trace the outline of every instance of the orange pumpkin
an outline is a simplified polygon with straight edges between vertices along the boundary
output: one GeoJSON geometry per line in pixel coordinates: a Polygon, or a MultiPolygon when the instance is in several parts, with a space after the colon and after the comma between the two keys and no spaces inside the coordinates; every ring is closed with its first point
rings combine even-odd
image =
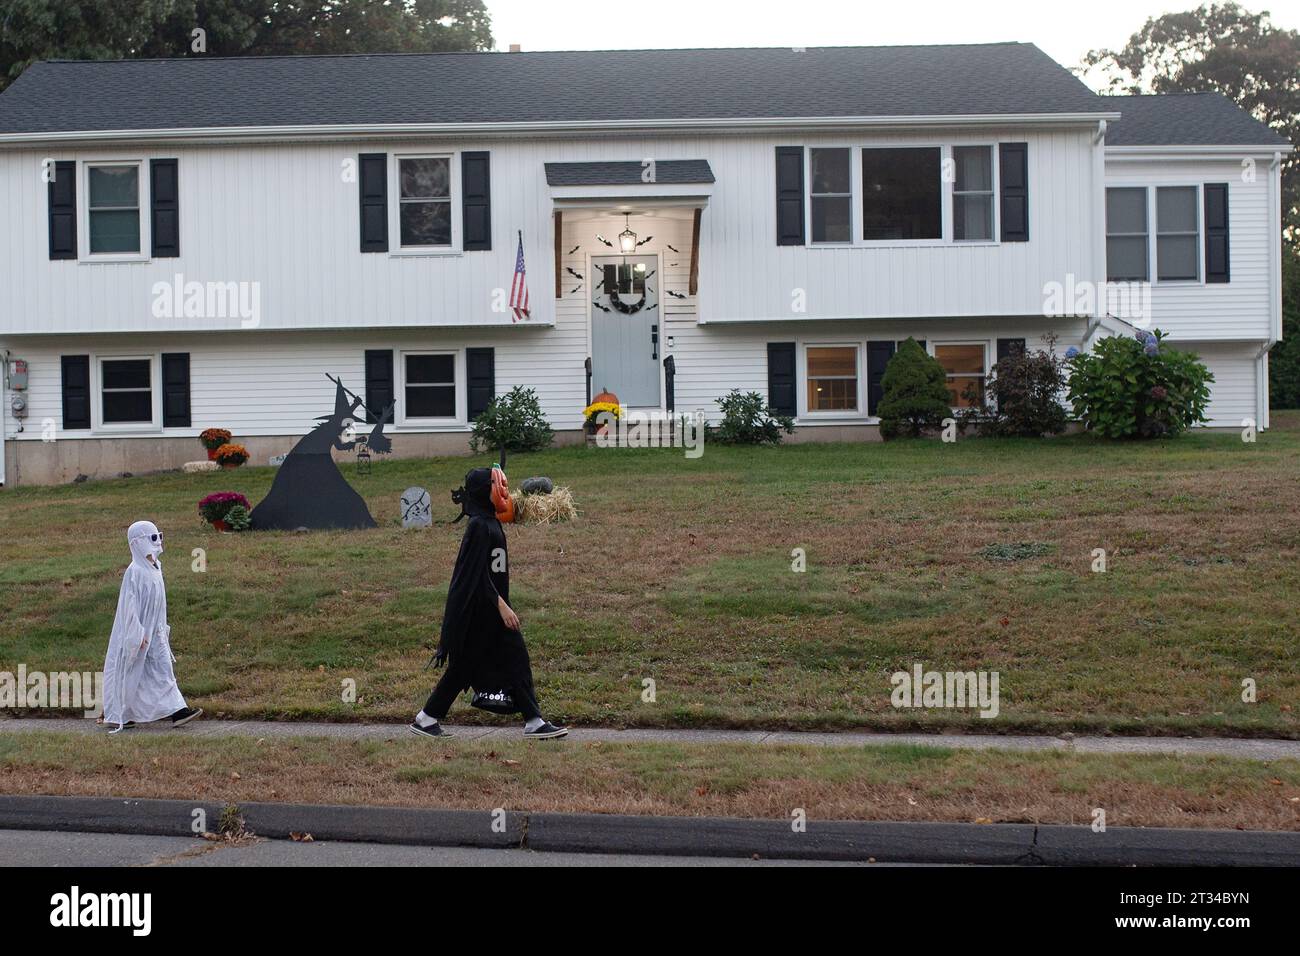
{"type": "Polygon", "coordinates": [[[620,405],[619,400],[615,394],[604,388],[600,393],[593,397],[590,404],[604,403],[608,403],[616,405],[620,405]]]}

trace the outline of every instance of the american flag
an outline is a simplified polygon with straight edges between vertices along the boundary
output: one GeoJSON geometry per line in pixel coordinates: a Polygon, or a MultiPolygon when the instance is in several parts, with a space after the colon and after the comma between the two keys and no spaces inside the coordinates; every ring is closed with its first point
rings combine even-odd
{"type": "Polygon", "coordinates": [[[529,297],[526,285],[526,275],[524,255],[522,240],[522,233],[520,233],[518,249],[509,303],[514,315],[513,322],[529,317],[529,297]]]}

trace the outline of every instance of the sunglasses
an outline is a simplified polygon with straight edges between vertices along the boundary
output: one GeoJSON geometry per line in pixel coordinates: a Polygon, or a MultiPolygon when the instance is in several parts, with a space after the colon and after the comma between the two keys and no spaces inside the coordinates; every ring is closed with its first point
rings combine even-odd
{"type": "Polygon", "coordinates": [[[153,543],[157,543],[162,541],[163,535],[161,532],[149,535],[149,540],[153,543]]]}

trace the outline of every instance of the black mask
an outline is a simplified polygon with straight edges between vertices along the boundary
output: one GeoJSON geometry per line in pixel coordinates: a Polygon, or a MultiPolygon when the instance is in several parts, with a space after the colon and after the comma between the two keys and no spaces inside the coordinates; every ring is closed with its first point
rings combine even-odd
{"type": "Polygon", "coordinates": [[[492,473],[490,468],[476,468],[467,473],[463,487],[453,490],[451,494],[453,502],[461,506],[461,514],[455,519],[457,522],[467,515],[474,516],[495,517],[495,509],[491,501],[492,473]]]}

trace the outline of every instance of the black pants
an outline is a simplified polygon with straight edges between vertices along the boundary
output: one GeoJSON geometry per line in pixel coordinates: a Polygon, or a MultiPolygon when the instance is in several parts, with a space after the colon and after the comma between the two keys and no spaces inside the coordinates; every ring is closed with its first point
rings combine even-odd
{"type": "MultiPolygon", "coordinates": [[[[439,721],[444,719],[457,696],[472,685],[468,673],[468,668],[459,668],[451,663],[433,690],[423,709],[424,713],[439,721]]],[[[526,720],[542,717],[530,674],[527,679],[510,688],[513,698],[526,720]]]]}

